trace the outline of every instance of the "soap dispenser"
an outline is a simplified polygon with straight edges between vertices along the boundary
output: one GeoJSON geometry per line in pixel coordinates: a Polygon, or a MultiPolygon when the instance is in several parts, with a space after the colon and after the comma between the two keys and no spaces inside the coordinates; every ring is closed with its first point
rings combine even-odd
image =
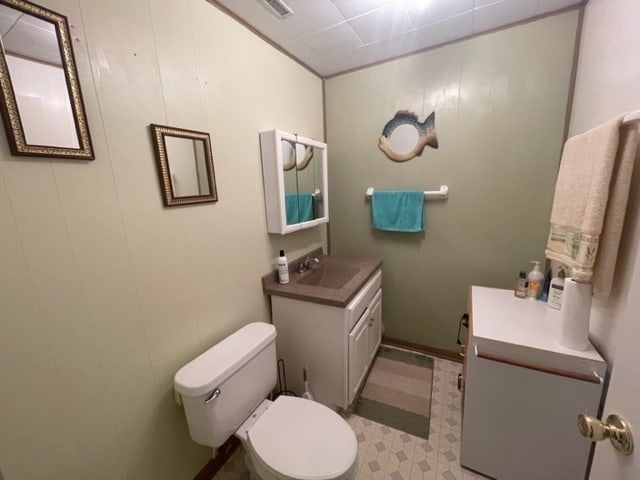
{"type": "Polygon", "coordinates": [[[529,272],[528,277],[528,284],[527,297],[531,300],[535,300],[539,299],[543,288],[544,276],[540,269],[540,261],[531,261],[530,263],[534,264],[533,269],[529,272]]]}

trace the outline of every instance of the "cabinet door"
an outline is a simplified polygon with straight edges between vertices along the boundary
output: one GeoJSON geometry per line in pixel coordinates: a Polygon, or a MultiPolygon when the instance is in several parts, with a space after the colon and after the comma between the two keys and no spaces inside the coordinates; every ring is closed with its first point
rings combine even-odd
{"type": "Polygon", "coordinates": [[[382,291],[380,288],[371,303],[370,308],[368,331],[369,329],[368,338],[369,364],[374,358],[381,341],[382,325],[381,297],[382,291]]]}
{"type": "Polygon", "coordinates": [[[369,330],[370,310],[368,307],[349,334],[349,354],[348,383],[349,387],[348,402],[350,405],[358,391],[365,376],[370,361],[369,330]]]}
{"type": "Polygon", "coordinates": [[[260,132],[260,142],[262,161],[267,227],[269,233],[287,234],[299,230],[316,226],[328,222],[328,214],[327,145],[312,139],[278,130],[260,132]]]}

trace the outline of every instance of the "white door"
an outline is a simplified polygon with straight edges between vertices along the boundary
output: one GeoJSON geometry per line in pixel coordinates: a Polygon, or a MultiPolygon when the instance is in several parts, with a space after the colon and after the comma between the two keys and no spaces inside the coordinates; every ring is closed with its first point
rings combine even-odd
{"type": "Polygon", "coordinates": [[[590,480],[635,480],[640,479],[640,381],[638,343],[640,336],[640,295],[636,294],[640,276],[638,269],[640,262],[636,262],[636,273],[632,282],[628,303],[628,307],[623,317],[616,320],[623,320],[623,327],[616,334],[618,341],[616,347],[617,352],[612,373],[603,413],[603,419],[613,413],[618,414],[630,424],[634,436],[635,450],[630,456],[626,456],[615,450],[608,440],[601,441],[597,445],[591,471],[590,480]]]}
{"type": "MultiPolygon", "coordinates": [[[[621,480],[640,479],[640,353],[638,346],[640,333],[640,236],[640,161],[636,161],[629,204],[627,209],[620,252],[616,267],[617,289],[608,301],[602,304],[595,323],[592,310],[592,335],[606,347],[607,358],[614,366],[603,413],[604,418],[613,413],[620,415],[630,424],[635,437],[636,448],[633,454],[627,457],[617,452],[608,440],[598,442],[589,480],[621,480]]],[[[637,0],[590,0],[585,6],[578,60],[569,136],[583,133],[617,114],[640,109],[640,63],[638,59],[640,4],[637,0]]]]}

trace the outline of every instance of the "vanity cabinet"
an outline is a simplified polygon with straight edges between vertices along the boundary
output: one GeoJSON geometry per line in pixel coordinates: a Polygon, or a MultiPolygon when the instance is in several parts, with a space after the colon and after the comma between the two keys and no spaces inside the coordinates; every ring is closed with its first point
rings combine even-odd
{"type": "Polygon", "coordinates": [[[317,226],[328,221],[327,145],[316,140],[278,130],[260,132],[260,143],[262,162],[267,229],[269,233],[285,234],[300,230],[317,226]]]}
{"type": "Polygon", "coordinates": [[[377,270],[346,306],[341,307],[279,296],[271,296],[273,320],[277,333],[277,355],[285,361],[287,388],[299,394],[305,390],[302,373],[304,366],[308,368],[310,389],[316,400],[330,407],[348,408],[353,402],[365,379],[381,340],[382,325],[381,302],[382,298],[381,271],[377,270]]]}

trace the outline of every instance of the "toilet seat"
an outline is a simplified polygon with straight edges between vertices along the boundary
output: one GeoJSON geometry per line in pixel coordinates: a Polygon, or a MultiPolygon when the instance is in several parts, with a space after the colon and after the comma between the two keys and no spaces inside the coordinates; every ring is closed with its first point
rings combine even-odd
{"type": "Polygon", "coordinates": [[[357,456],[357,442],[353,431],[343,418],[327,407],[313,401],[293,397],[281,396],[273,402],[247,433],[247,440],[257,471],[268,472],[272,478],[304,480],[340,480],[353,477],[355,471],[357,456]]]}

